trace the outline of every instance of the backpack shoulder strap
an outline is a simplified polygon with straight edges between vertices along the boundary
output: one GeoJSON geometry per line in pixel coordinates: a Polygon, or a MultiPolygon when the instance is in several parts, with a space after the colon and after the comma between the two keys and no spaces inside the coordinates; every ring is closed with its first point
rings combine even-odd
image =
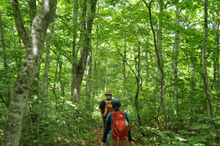
{"type": "MultiPolygon", "coordinates": [[[[115,114],[114,110],[113,112],[109,112],[113,115],[110,115],[113,117],[111,117],[113,122],[114,122],[115,114]]],[[[112,122],[112,124],[113,124],[113,123],[112,122]]]]}

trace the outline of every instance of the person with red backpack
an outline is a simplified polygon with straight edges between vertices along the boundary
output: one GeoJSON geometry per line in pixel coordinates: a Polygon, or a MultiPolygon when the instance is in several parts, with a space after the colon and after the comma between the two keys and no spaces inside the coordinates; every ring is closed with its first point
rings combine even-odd
{"type": "MultiPolygon", "coordinates": [[[[106,119],[106,118],[108,114],[109,113],[113,111],[113,108],[111,104],[112,100],[112,91],[110,90],[106,90],[105,94],[106,98],[101,102],[99,108],[101,111],[101,116],[103,120],[103,125],[105,129],[106,119]]],[[[106,146],[109,146],[109,141],[107,136],[106,139],[106,146]]]]}
{"type": "Polygon", "coordinates": [[[126,112],[125,111],[121,111],[119,108],[121,105],[120,99],[119,98],[115,98],[113,99],[112,100],[112,107],[114,108],[113,112],[110,112],[107,117],[104,131],[104,136],[102,140],[103,144],[103,146],[105,146],[106,140],[106,138],[108,134],[109,133],[109,138],[110,146],[131,146],[131,140],[132,142],[131,133],[129,127],[129,122],[130,118],[126,112]],[[110,134],[109,132],[110,131],[110,134]]]}

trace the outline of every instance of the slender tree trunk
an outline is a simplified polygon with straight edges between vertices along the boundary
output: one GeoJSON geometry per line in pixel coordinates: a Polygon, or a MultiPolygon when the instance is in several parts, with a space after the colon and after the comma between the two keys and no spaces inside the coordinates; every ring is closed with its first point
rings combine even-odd
{"type": "MultiPolygon", "coordinates": [[[[48,82],[48,76],[50,65],[50,48],[53,37],[53,35],[55,24],[55,20],[53,20],[52,26],[52,30],[51,28],[49,35],[49,39],[47,39],[46,44],[46,54],[45,69],[43,80],[41,86],[41,94],[43,98],[43,100],[42,107],[45,108],[46,108],[47,103],[48,89],[49,80],[48,82]]],[[[45,112],[44,114],[46,114],[45,112]]]]}
{"type": "Polygon", "coordinates": [[[104,76],[106,76],[105,89],[106,90],[107,90],[108,78],[108,66],[109,58],[107,58],[106,63],[106,75],[104,76]]]}
{"type": "Polygon", "coordinates": [[[62,67],[63,63],[62,61],[60,62],[59,63],[59,77],[61,92],[61,96],[64,97],[65,95],[65,90],[64,85],[62,79],[62,74],[61,76],[62,71],[62,67]]]}
{"type": "MultiPolygon", "coordinates": [[[[53,91],[56,98],[56,89],[57,77],[59,65],[59,58],[57,61],[56,70],[54,78],[54,85],[53,90],[55,91],[53,91]]],[[[55,99],[56,105],[58,105],[57,98],[55,99]]],[[[60,57],[58,56],[57,56],[58,58],[60,57]]]]}
{"type": "MultiPolygon", "coordinates": [[[[28,0],[29,7],[29,11],[30,13],[29,14],[30,20],[33,20],[37,13],[37,11],[36,0],[28,0]]],[[[30,31],[31,29],[31,25],[33,24],[30,24],[30,31]]]]}
{"type": "Polygon", "coordinates": [[[19,0],[13,0],[12,4],[14,11],[14,16],[16,27],[18,31],[19,36],[20,36],[25,46],[26,50],[27,51],[29,39],[29,37],[27,33],[23,24],[23,19],[21,18],[19,4],[19,0]]]}
{"type": "MultiPolygon", "coordinates": [[[[96,93],[97,87],[96,88],[97,84],[97,53],[99,42],[98,38],[99,28],[98,21],[97,19],[97,23],[96,36],[96,47],[95,51],[94,66],[94,74],[93,89],[93,99],[94,99],[97,92],[96,93]]],[[[97,4],[97,13],[99,13],[99,4],[97,4]]]]}
{"type": "Polygon", "coordinates": [[[135,98],[135,104],[137,112],[138,120],[140,127],[142,124],[139,111],[138,101],[140,86],[140,42],[138,41],[139,42],[138,49],[138,60],[137,73],[138,73],[137,80],[137,90],[135,98]]]}
{"type": "Polygon", "coordinates": [[[76,72],[75,67],[77,63],[76,61],[77,59],[76,50],[76,46],[75,48],[76,44],[77,32],[77,27],[78,11],[78,0],[74,0],[74,13],[73,20],[74,26],[73,31],[74,29],[73,34],[73,40],[72,55],[72,70],[71,74],[72,78],[71,83],[71,101],[74,102],[74,90],[75,78],[76,72]]]}
{"type": "MultiPolygon", "coordinates": [[[[219,24],[216,23],[218,22],[213,22],[213,29],[216,33],[215,40],[214,38],[216,45],[214,56],[215,56],[214,59],[214,81],[215,89],[217,93],[218,98],[220,98],[220,71],[219,66],[220,68],[219,61],[219,24]]],[[[217,12],[215,15],[216,19],[219,15],[217,12]]],[[[218,104],[217,107],[218,109],[218,104]]]]}
{"type": "Polygon", "coordinates": [[[175,39],[173,51],[174,55],[173,53],[173,62],[174,78],[174,94],[175,106],[177,114],[177,116],[179,112],[178,109],[178,68],[177,70],[178,63],[179,47],[179,32],[178,28],[179,24],[179,14],[180,14],[178,6],[179,6],[179,1],[177,1],[176,10],[176,27],[177,25],[176,30],[175,39]]]}
{"type": "Polygon", "coordinates": [[[87,68],[87,81],[86,85],[87,97],[89,99],[91,99],[91,81],[92,67],[92,53],[90,50],[87,60],[88,63],[87,68]]]}
{"type": "MultiPolygon", "coordinates": [[[[205,0],[204,9],[204,31],[205,29],[204,43],[202,49],[202,54],[203,70],[203,77],[205,89],[205,92],[207,97],[208,107],[208,111],[210,119],[212,119],[213,113],[211,99],[211,94],[208,82],[207,68],[206,61],[206,52],[208,36],[208,9],[207,11],[208,4],[208,0],[205,0]]],[[[213,120],[210,121],[211,125],[211,130],[214,131],[215,129],[215,125],[213,120]]]]}
{"type": "Polygon", "coordinates": [[[145,57],[146,71],[146,84],[148,81],[149,73],[148,75],[149,71],[147,70],[149,70],[149,66],[148,63],[149,65],[148,61],[148,57],[149,53],[148,52],[148,48],[147,47],[149,46],[146,46],[145,53],[145,57]]]}
{"type": "MultiPolygon", "coordinates": [[[[17,66],[17,72],[19,72],[22,64],[22,56],[21,45],[21,41],[22,40],[18,39],[18,45],[19,51],[18,52],[20,53],[16,54],[16,58],[15,58],[17,66]]],[[[16,43],[17,45],[16,39],[16,35],[14,35],[14,50],[18,50],[17,49],[16,43]]]]}
{"type": "MultiPolygon", "coordinates": [[[[195,96],[195,92],[197,87],[196,88],[196,83],[194,79],[195,77],[195,68],[194,70],[193,66],[192,64],[191,71],[190,70],[191,74],[192,75],[188,75],[191,77],[191,95],[190,93],[191,97],[194,97],[195,96]]],[[[196,104],[193,102],[195,102],[193,98],[191,98],[191,115],[194,115],[194,106],[192,105],[196,104]]],[[[194,118],[195,120],[194,116],[191,116],[191,122],[194,122],[194,118]]]]}
{"type": "Polygon", "coordinates": [[[90,46],[91,40],[90,36],[91,34],[94,17],[94,13],[95,14],[97,0],[91,1],[91,5],[90,14],[88,16],[87,26],[86,23],[86,16],[87,8],[86,6],[87,0],[84,0],[83,5],[83,23],[82,23],[84,31],[83,34],[84,38],[83,47],[82,53],[78,63],[76,66],[76,72],[74,88],[74,102],[78,102],[80,97],[80,92],[82,80],[86,65],[88,55],[91,50],[90,46]]]}
{"type": "Polygon", "coordinates": [[[32,83],[33,83],[35,77],[38,72],[40,64],[41,57],[43,50],[44,46],[44,42],[46,31],[48,27],[55,15],[56,8],[57,2],[56,0],[44,0],[42,6],[42,7],[38,14],[33,20],[31,32],[31,37],[27,40],[31,40],[26,44],[27,48],[27,54],[22,68],[18,75],[18,76],[14,85],[14,88],[8,111],[8,117],[7,115],[5,130],[3,139],[2,146],[18,146],[20,141],[22,130],[22,125],[28,98],[32,83]]]}
{"type": "MultiPolygon", "coordinates": [[[[127,52],[126,54],[127,49],[126,51],[127,47],[126,49],[127,45],[126,40],[126,33],[125,31],[124,42],[124,52],[123,65],[123,73],[124,75],[123,80],[125,85],[126,79],[126,67],[125,62],[126,56],[127,52]]],[[[124,92],[123,90],[124,97],[125,99],[126,93],[126,89],[125,91],[126,87],[124,85],[124,92]]]]}
{"type": "MultiPolygon", "coordinates": [[[[158,66],[161,73],[161,89],[160,94],[161,102],[163,110],[164,118],[165,128],[167,131],[167,118],[165,106],[164,100],[165,92],[165,87],[164,89],[165,81],[165,77],[163,67],[163,63],[161,62],[162,60],[162,54],[160,52],[162,48],[162,44],[158,43],[159,45],[159,47],[157,47],[157,41],[155,32],[152,21],[151,9],[151,5],[152,1],[151,0],[150,4],[147,4],[145,0],[143,0],[143,1],[148,8],[149,10],[149,15],[150,23],[154,38],[154,42],[155,50],[156,53],[158,66]]],[[[162,32],[160,32],[158,34],[158,41],[162,43],[162,32]]],[[[163,8],[163,4],[162,0],[159,1],[160,7],[160,13],[162,12],[163,8]]],[[[159,26],[159,30],[163,31],[162,30],[162,28],[160,30],[160,26],[161,28],[162,26],[162,24],[161,20],[159,20],[160,22],[159,26]]],[[[160,17],[159,19],[161,19],[161,15],[160,17]]]]}
{"type": "Polygon", "coordinates": [[[158,64],[159,68],[161,72],[161,92],[160,90],[161,94],[160,92],[161,103],[163,111],[165,122],[165,128],[167,131],[167,118],[165,104],[164,100],[165,96],[165,78],[163,64],[164,64],[163,61],[162,44],[162,28],[163,18],[162,20],[163,5],[164,5],[162,0],[158,0],[159,4],[159,11],[160,15],[159,20],[159,27],[157,35],[158,41],[158,52],[157,50],[158,54],[158,60],[160,60],[160,65],[158,61],[158,64]]]}
{"type": "Polygon", "coordinates": [[[7,56],[5,43],[4,36],[3,25],[2,25],[1,10],[0,13],[0,24],[1,40],[3,52],[3,58],[4,64],[5,74],[7,89],[7,94],[6,92],[7,98],[7,102],[4,104],[8,105],[9,102],[10,104],[11,93],[11,89],[9,81],[9,72],[8,65],[7,56]]]}
{"type": "MultiPolygon", "coordinates": [[[[46,36],[45,35],[46,39],[46,53],[45,70],[44,75],[41,85],[41,94],[43,103],[42,101],[41,106],[42,113],[38,116],[36,126],[37,124],[36,128],[37,126],[36,135],[37,139],[40,140],[39,135],[40,130],[40,126],[42,122],[43,118],[43,115],[47,115],[47,104],[48,88],[49,83],[48,76],[50,64],[50,48],[53,37],[53,35],[55,24],[55,20],[53,20],[52,24],[52,28],[49,33],[49,38],[48,40],[46,36]]],[[[40,144],[37,141],[36,145],[40,144]]],[[[45,117],[44,120],[46,120],[45,117]]]]}
{"type": "Polygon", "coordinates": [[[19,58],[18,65],[19,63],[18,70],[19,73],[22,65],[22,59],[21,55],[22,57],[21,44],[21,39],[19,39],[19,45],[18,43],[19,47],[18,45],[19,49],[19,58]]]}

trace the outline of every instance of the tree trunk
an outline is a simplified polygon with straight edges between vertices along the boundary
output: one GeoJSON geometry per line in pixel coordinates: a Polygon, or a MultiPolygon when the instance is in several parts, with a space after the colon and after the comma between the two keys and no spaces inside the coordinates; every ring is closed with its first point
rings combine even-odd
{"type": "Polygon", "coordinates": [[[31,47],[29,46],[28,45],[29,41],[29,37],[27,33],[23,24],[23,19],[21,18],[19,6],[19,1],[17,0],[13,0],[12,5],[14,9],[14,16],[16,27],[18,31],[18,33],[22,40],[25,46],[27,52],[28,50],[27,48],[31,47]]]}
{"type": "Polygon", "coordinates": [[[149,46],[146,46],[145,53],[145,57],[146,61],[145,59],[146,71],[146,84],[148,82],[149,74],[148,75],[149,70],[148,72],[149,68],[148,61],[148,57],[149,53],[148,52],[148,48],[147,47],[149,46]]]}
{"type": "Polygon", "coordinates": [[[165,105],[164,101],[165,95],[165,78],[163,65],[163,61],[162,46],[162,24],[163,18],[162,20],[163,5],[164,5],[162,0],[158,0],[159,4],[159,11],[160,15],[159,20],[159,27],[157,35],[158,41],[158,47],[157,51],[156,51],[158,55],[157,56],[159,61],[160,59],[160,64],[158,61],[158,65],[161,72],[161,89],[160,93],[161,103],[163,111],[165,123],[165,128],[167,131],[167,119],[165,105]]]}
{"type": "Polygon", "coordinates": [[[5,74],[7,89],[7,94],[6,92],[7,98],[7,102],[5,104],[8,108],[8,103],[10,103],[11,93],[11,89],[9,81],[9,72],[7,59],[6,46],[5,47],[4,33],[3,28],[1,14],[1,10],[0,13],[0,24],[1,40],[3,52],[3,58],[4,64],[5,74]]]}
{"type": "MultiPolygon", "coordinates": [[[[126,67],[125,63],[126,55],[127,54],[126,51],[127,44],[126,41],[126,33],[125,31],[124,42],[124,52],[123,65],[123,73],[124,75],[123,80],[124,84],[125,84],[126,80],[126,67]]],[[[125,99],[126,93],[126,88],[124,85],[124,89],[123,88],[124,92],[123,90],[124,97],[125,99]]]]}
{"type": "Polygon", "coordinates": [[[175,108],[178,116],[179,111],[178,113],[178,86],[177,88],[178,84],[178,68],[177,70],[178,63],[179,47],[179,32],[178,28],[179,24],[179,12],[180,14],[179,10],[178,5],[179,7],[179,1],[177,1],[176,10],[176,27],[177,25],[176,30],[175,39],[173,51],[173,62],[174,78],[174,92],[175,108]]]}
{"type": "Polygon", "coordinates": [[[71,74],[72,78],[71,83],[71,101],[74,102],[74,90],[75,78],[76,70],[75,70],[76,68],[75,67],[77,63],[76,64],[77,57],[76,53],[76,49],[75,45],[76,46],[77,31],[77,27],[78,11],[78,0],[74,0],[74,12],[73,21],[74,25],[73,28],[74,26],[73,31],[73,40],[72,55],[72,70],[71,74]]]}
{"type": "MultiPolygon", "coordinates": [[[[94,66],[94,74],[93,89],[93,99],[94,99],[97,92],[96,93],[97,87],[96,88],[97,85],[97,53],[99,42],[98,37],[99,29],[99,25],[97,24],[99,24],[97,20],[96,38],[96,47],[95,51],[94,66]]],[[[99,13],[99,4],[97,4],[97,13],[99,13]]]]}
{"type": "Polygon", "coordinates": [[[2,146],[18,146],[21,137],[22,129],[23,118],[24,116],[28,98],[29,97],[29,93],[33,82],[38,72],[40,64],[41,57],[43,50],[44,46],[44,42],[46,31],[48,27],[55,15],[56,8],[57,2],[56,0],[44,0],[41,9],[37,15],[33,20],[31,31],[31,37],[27,40],[31,40],[26,44],[27,48],[27,54],[20,72],[19,73],[15,83],[13,92],[9,107],[8,114],[6,121],[5,130],[3,139],[2,146]]]}
{"type": "Polygon", "coordinates": [[[86,84],[87,98],[90,99],[91,99],[91,81],[92,67],[92,52],[90,51],[87,59],[88,63],[87,68],[87,80],[86,84]]]}
{"type": "Polygon", "coordinates": [[[22,66],[22,59],[21,55],[22,57],[21,44],[21,39],[19,39],[19,45],[18,43],[19,47],[18,45],[19,49],[19,54],[18,67],[18,71],[19,73],[22,66]]]}
{"type": "MultiPolygon", "coordinates": [[[[213,113],[211,99],[211,94],[208,82],[207,68],[206,61],[206,52],[208,36],[208,13],[207,9],[208,5],[208,0],[205,0],[204,9],[204,31],[205,29],[204,43],[202,49],[202,54],[203,70],[203,77],[205,89],[205,92],[207,97],[208,107],[208,111],[210,119],[212,119],[213,113]]],[[[210,120],[211,125],[211,129],[212,131],[215,130],[215,125],[213,120],[210,120]]]]}
{"type": "MultiPolygon", "coordinates": [[[[220,73],[219,66],[220,68],[219,63],[219,24],[216,23],[218,22],[213,22],[213,29],[216,33],[216,35],[214,41],[215,39],[216,46],[214,56],[215,56],[214,59],[214,81],[215,89],[217,93],[218,98],[220,98],[220,73]]],[[[219,15],[217,12],[215,15],[216,19],[219,15]]],[[[218,108],[218,105],[217,106],[218,108]]]]}
{"type": "MultiPolygon", "coordinates": [[[[150,4],[147,4],[145,0],[143,0],[146,6],[148,7],[149,11],[149,15],[150,23],[154,38],[154,42],[155,50],[156,53],[158,66],[161,73],[161,89],[160,94],[161,102],[163,110],[164,118],[165,128],[167,131],[167,118],[165,106],[164,100],[165,92],[165,87],[164,89],[165,81],[165,77],[163,68],[162,57],[161,59],[162,55],[162,51],[161,53],[162,50],[162,22],[161,17],[160,15],[159,26],[159,30],[157,31],[161,31],[161,32],[158,32],[158,35],[159,47],[157,47],[157,41],[155,32],[152,21],[151,9],[151,5],[152,1],[151,0],[150,4]]],[[[163,4],[162,0],[159,0],[160,10],[160,14],[163,10],[163,4]]]]}
{"type": "MultiPolygon", "coordinates": [[[[29,8],[30,15],[29,13],[30,20],[33,20],[37,13],[37,11],[36,0],[28,0],[29,8]]],[[[30,31],[31,29],[31,25],[33,24],[30,24],[30,31]]]]}
{"type": "Polygon", "coordinates": [[[106,63],[106,75],[104,76],[106,76],[105,89],[106,90],[107,90],[108,78],[108,66],[109,58],[107,58],[106,63]]]}
{"type": "Polygon", "coordinates": [[[91,34],[94,17],[94,13],[95,14],[97,0],[91,1],[91,6],[90,15],[88,15],[88,21],[86,26],[86,15],[87,9],[86,4],[87,0],[84,0],[83,5],[83,23],[82,23],[84,31],[83,34],[84,38],[83,47],[82,53],[78,63],[76,66],[75,84],[74,85],[74,96],[73,94],[74,99],[74,103],[77,102],[79,102],[80,94],[81,85],[86,65],[88,55],[91,50],[90,46],[91,40],[90,36],[91,34]]]}
{"type": "MultiPolygon", "coordinates": [[[[37,126],[36,135],[37,139],[40,140],[39,138],[40,126],[43,119],[43,115],[47,115],[47,104],[48,88],[49,83],[48,78],[48,76],[50,64],[50,48],[53,37],[53,35],[55,24],[55,20],[53,20],[52,24],[52,28],[49,33],[49,39],[46,38],[46,53],[45,70],[44,75],[41,85],[41,94],[43,103],[42,101],[41,106],[42,113],[38,116],[36,126],[37,124],[36,128],[37,126]]],[[[40,144],[37,141],[36,145],[40,144]]],[[[46,120],[45,117],[44,120],[46,120]]]]}
{"type": "Polygon", "coordinates": [[[138,101],[140,86],[140,43],[138,40],[138,60],[137,73],[138,73],[137,80],[137,90],[135,98],[135,104],[137,112],[138,120],[140,126],[142,126],[142,124],[139,111],[138,101]]]}
{"type": "Polygon", "coordinates": [[[48,76],[50,64],[50,48],[53,37],[53,35],[55,24],[55,20],[53,20],[52,26],[52,30],[51,28],[49,35],[49,39],[47,39],[46,44],[46,54],[45,69],[43,80],[41,86],[41,94],[43,98],[43,100],[42,107],[45,108],[46,108],[47,103],[48,89],[48,83],[49,85],[48,76]]]}
{"type": "Polygon", "coordinates": [[[65,95],[65,90],[64,85],[62,79],[62,75],[61,74],[63,62],[61,62],[63,61],[59,62],[59,78],[61,91],[61,96],[64,97],[65,95]]]}
{"type": "MultiPolygon", "coordinates": [[[[191,75],[190,73],[189,75],[191,79],[190,83],[191,85],[191,91],[190,95],[193,97],[195,97],[196,89],[197,89],[195,79],[195,69],[193,68],[193,64],[190,71],[191,75]]],[[[194,104],[195,101],[192,97],[191,99],[191,115],[194,115],[194,108],[195,102],[194,104]]],[[[195,119],[194,116],[191,116],[190,120],[191,122],[195,122],[194,119],[195,119]]]]}

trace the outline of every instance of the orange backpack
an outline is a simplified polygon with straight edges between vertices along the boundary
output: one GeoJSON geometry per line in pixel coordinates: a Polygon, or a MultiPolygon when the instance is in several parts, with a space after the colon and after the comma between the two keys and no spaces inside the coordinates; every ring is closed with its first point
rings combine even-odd
{"type": "Polygon", "coordinates": [[[111,104],[112,102],[112,100],[107,101],[109,100],[104,100],[105,104],[105,107],[104,116],[107,117],[108,113],[113,112],[114,109],[111,104]]]}

